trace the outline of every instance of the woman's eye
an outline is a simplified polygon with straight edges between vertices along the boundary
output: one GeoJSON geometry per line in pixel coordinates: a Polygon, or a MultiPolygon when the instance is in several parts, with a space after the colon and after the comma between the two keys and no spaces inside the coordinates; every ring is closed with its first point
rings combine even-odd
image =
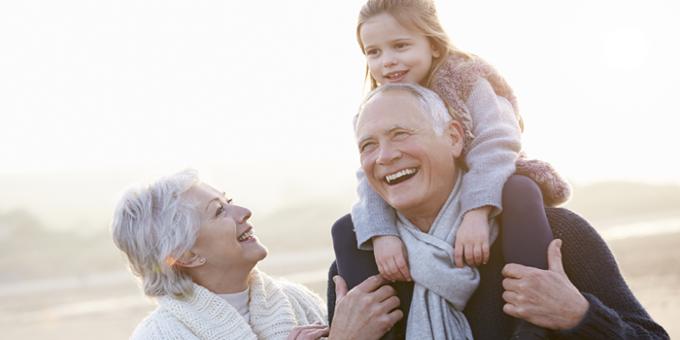
{"type": "Polygon", "coordinates": [[[215,215],[216,217],[219,216],[225,211],[224,206],[225,205],[220,204],[216,210],[215,215]]]}

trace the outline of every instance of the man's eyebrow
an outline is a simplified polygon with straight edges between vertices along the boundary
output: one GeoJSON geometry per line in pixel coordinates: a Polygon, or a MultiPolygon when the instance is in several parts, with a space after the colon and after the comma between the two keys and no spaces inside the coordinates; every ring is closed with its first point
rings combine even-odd
{"type": "MultiPolygon", "coordinates": [[[[385,134],[390,134],[397,130],[406,130],[410,132],[416,131],[414,130],[416,129],[404,127],[399,125],[395,125],[385,130],[384,131],[385,134]]],[[[365,136],[367,137],[363,137],[358,141],[358,145],[360,145],[368,139],[373,138],[372,136],[365,136]]]]}
{"type": "Polygon", "coordinates": [[[207,204],[205,210],[207,211],[211,205],[213,201],[220,201],[221,198],[226,197],[226,193],[224,192],[222,192],[222,196],[218,196],[210,200],[207,204]]]}

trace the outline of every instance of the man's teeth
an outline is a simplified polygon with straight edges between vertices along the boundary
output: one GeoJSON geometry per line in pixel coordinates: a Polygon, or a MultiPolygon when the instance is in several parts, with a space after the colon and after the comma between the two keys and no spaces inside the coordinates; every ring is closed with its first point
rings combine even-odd
{"type": "Polygon", "coordinates": [[[417,169],[411,168],[407,169],[401,170],[393,174],[389,175],[388,174],[385,178],[388,184],[404,176],[415,174],[416,170],[417,169]]]}
{"type": "Polygon", "coordinates": [[[252,229],[251,229],[246,232],[245,232],[238,237],[238,241],[243,241],[249,238],[253,235],[253,233],[252,229]]]}

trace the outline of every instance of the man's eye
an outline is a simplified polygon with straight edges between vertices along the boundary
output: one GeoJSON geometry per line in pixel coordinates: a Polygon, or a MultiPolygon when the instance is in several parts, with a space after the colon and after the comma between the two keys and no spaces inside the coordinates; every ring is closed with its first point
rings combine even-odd
{"type": "Polygon", "coordinates": [[[394,137],[398,139],[402,139],[408,137],[409,135],[409,133],[405,131],[398,131],[394,133],[394,137]]]}
{"type": "Polygon", "coordinates": [[[370,151],[375,148],[375,143],[371,142],[367,143],[365,143],[361,145],[360,150],[361,153],[365,152],[370,151]]]}

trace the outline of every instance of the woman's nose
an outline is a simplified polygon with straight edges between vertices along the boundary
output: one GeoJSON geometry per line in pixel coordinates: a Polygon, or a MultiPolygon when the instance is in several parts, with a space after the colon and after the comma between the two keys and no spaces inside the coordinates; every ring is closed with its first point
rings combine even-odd
{"type": "Polygon", "coordinates": [[[238,216],[238,222],[239,224],[243,224],[247,222],[250,217],[252,216],[252,212],[249,209],[242,207],[239,206],[238,209],[239,209],[238,216]]]}

